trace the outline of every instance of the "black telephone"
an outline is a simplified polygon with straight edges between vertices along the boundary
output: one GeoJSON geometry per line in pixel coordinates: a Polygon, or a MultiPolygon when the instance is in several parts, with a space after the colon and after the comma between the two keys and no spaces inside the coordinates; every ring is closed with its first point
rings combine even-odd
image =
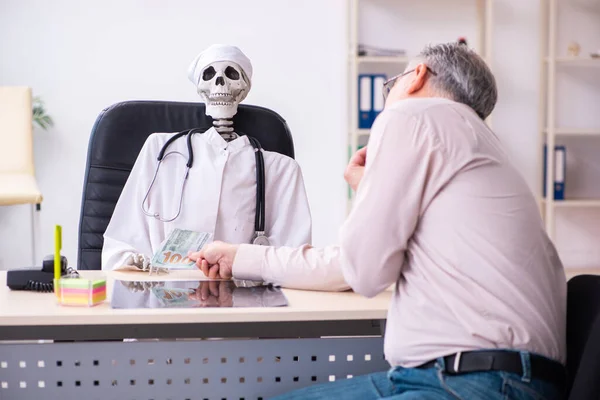
{"type": "MultiPolygon", "coordinates": [[[[42,292],[51,292],[55,289],[53,288],[54,270],[54,255],[44,257],[41,268],[27,268],[7,271],[7,286],[13,290],[28,290],[42,292]]],[[[61,276],[67,275],[78,275],[77,271],[68,266],[67,258],[61,255],[61,276]]]]}

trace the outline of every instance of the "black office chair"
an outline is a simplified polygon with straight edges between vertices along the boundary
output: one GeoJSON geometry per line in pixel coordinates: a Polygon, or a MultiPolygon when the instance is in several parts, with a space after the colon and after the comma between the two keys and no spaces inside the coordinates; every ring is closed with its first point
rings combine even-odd
{"type": "MultiPolygon", "coordinates": [[[[201,103],[193,103],[154,101],[127,101],[105,108],[95,122],[90,137],[86,167],[79,230],[78,269],[87,270],[97,270],[101,268],[101,254],[103,243],[103,235],[108,225],[116,204],[137,157],[147,137],[154,132],[176,132],[196,127],[203,127],[207,129],[212,125],[212,118],[205,115],[205,106],[201,103]]],[[[294,158],[294,147],[290,131],[284,119],[276,113],[268,109],[249,105],[240,105],[234,120],[235,130],[256,138],[265,150],[274,151],[294,158]]]]}
{"type": "Polygon", "coordinates": [[[570,279],[567,285],[567,365],[569,394],[568,398],[574,400],[600,400],[600,276],[582,275],[570,279]]]}

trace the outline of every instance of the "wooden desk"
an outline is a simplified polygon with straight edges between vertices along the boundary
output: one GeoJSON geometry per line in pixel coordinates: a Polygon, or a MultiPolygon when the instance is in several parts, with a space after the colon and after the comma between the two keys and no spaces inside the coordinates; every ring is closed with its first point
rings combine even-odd
{"type": "MultiPolygon", "coordinates": [[[[95,340],[120,339],[129,337],[148,338],[249,337],[306,337],[362,335],[380,335],[382,327],[380,322],[385,319],[392,292],[389,290],[372,299],[366,299],[352,292],[320,292],[283,289],[290,306],[281,308],[179,309],[139,309],[117,310],[111,308],[108,299],[104,304],[91,308],[58,306],[52,293],[36,293],[21,291],[10,291],[6,286],[6,272],[0,272],[0,340],[50,339],[57,340],[95,340]]],[[[155,279],[142,274],[118,272],[106,274],[99,271],[81,271],[82,276],[92,278],[106,276],[110,298],[114,279],[133,280],[141,281],[155,279]]],[[[204,279],[200,271],[179,271],[160,278],[167,280],[187,280],[204,279]]],[[[569,269],[565,271],[568,279],[579,274],[600,274],[600,269],[569,269]]]]}
{"type": "MultiPolygon", "coordinates": [[[[380,321],[385,319],[392,292],[385,292],[372,299],[367,299],[351,292],[319,292],[283,289],[290,306],[273,308],[134,309],[111,309],[109,301],[94,307],[68,307],[58,305],[52,293],[36,293],[24,291],[12,291],[6,287],[6,272],[0,272],[0,340],[46,339],[63,340],[96,340],[121,339],[130,337],[141,338],[253,337],[305,337],[367,335],[381,335],[380,321]]],[[[82,271],[81,275],[88,278],[107,277],[108,300],[112,291],[114,279],[133,280],[150,280],[147,276],[134,273],[111,273],[107,275],[99,271],[82,271]]],[[[204,279],[200,271],[179,271],[160,278],[166,280],[185,280],[204,279]]]]}
{"type": "MultiPolygon", "coordinates": [[[[351,292],[336,293],[284,290],[290,306],[274,308],[113,309],[108,301],[94,308],[58,306],[53,293],[10,291],[6,286],[6,272],[0,272],[0,340],[16,340],[20,342],[0,342],[0,399],[37,399],[41,398],[100,399],[254,399],[266,398],[308,385],[356,376],[390,368],[383,356],[382,321],[385,317],[392,292],[387,291],[373,299],[366,299],[351,292]],[[22,342],[26,339],[52,339],[50,343],[22,342]],[[136,338],[136,341],[123,341],[124,338],[136,338]]],[[[110,273],[107,281],[109,300],[114,279],[147,280],[147,276],[131,273],[110,273]]],[[[178,280],[203,279],[199,271],[173,273],[160,279],[178,280]]],[[[102,272],[82,271],[82,277],[92,278],[103,276],[102,272]]]]}
{"type": "Polygon", "coordinates": [[[600,268],[567,268],[566,270],[565,268],[565,273],[568,280],[576,276],[581,275],[600,275],[600,268]]]}

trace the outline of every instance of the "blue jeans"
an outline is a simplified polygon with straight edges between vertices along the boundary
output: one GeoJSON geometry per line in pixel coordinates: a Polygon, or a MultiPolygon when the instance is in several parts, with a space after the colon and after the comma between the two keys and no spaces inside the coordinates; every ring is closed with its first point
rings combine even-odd
{"type": "MultiPolygon", "coordinates": [[[[562,399],[562,390],[555,385],[546,381],[530,379],[530,369],[528,363],[523,363],[525,367],[523,377],[513,373],[493,371],[469,373],[454,375],[445,372],[444,358],[439,358],[435,367],[423,369],[395,367],[388,372],[376,373],[309,387],[273,398],[279,400],[297,399],[308,400],[333,399],[355,400],[387,399],[404,400],[546,400],[562,399]]],[[[521,357],[528,357],[528,353],[523,352],[521,357]]]]}

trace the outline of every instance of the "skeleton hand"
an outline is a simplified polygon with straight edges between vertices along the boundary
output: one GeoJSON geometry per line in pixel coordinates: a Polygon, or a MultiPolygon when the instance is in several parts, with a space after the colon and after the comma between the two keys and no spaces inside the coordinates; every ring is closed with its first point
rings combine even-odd
{"type": "Polygon", "coordinates": [[[134,266],[136,267],[142,271],[150,271],[150,261],[151,261],[150,257],[138,253],[134,253],[126,259],[125,264],[128,265],[134,266]]]}

